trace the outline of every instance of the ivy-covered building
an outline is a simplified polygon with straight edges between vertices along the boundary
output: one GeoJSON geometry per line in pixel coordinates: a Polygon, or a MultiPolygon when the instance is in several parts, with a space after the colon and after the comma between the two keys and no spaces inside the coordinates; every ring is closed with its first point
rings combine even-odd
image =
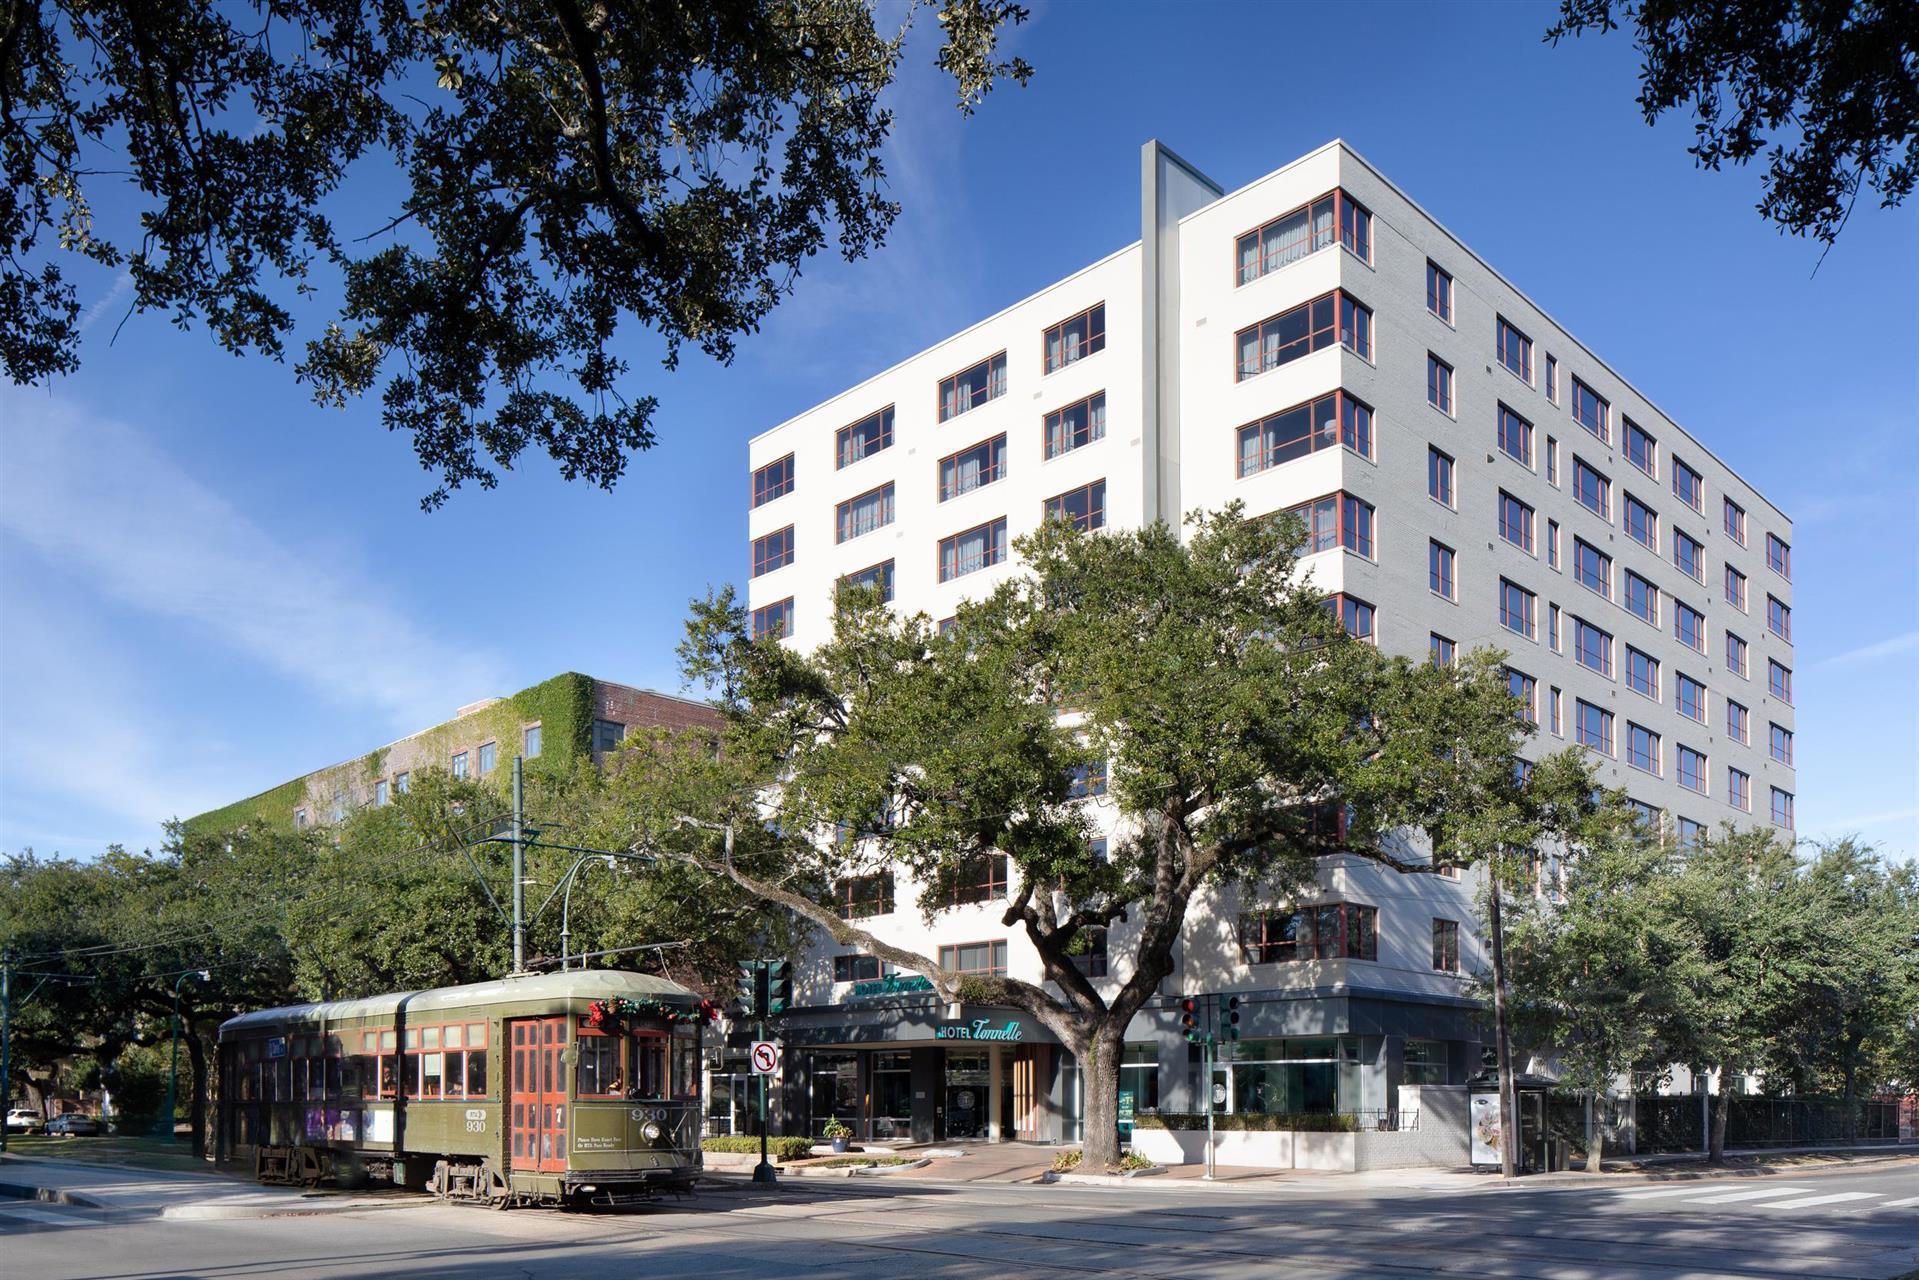
{"type": "Polygon", "coordinates": [[[453,718],[350,760],[328,766],[186,821],[189,830],[224,830],[250,821],[297,827],[340,821],[355,808],[386,803],[392,795],[406,791],[415,773],[438,766],[457,776],[498,779],[505,786],[514,754],[524,755],[531,766],[560,772],[584,757],[598,761],[637,731],[715,726],[719,717],[707,704],[569,672],[505,697],[488,698],[459,708],[453,718]]]}

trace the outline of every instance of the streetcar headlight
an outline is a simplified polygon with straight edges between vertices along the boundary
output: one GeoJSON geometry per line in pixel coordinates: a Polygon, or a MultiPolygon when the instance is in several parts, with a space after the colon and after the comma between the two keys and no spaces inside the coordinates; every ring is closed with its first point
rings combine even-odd
{"type": "Polygon", "coordinates": [[[643,1125],[641,1132],[644,1139],[648,1142],[658,1142],[662,1136],[663,1130],[658,1123],[649,1121],[643,1125]]]}

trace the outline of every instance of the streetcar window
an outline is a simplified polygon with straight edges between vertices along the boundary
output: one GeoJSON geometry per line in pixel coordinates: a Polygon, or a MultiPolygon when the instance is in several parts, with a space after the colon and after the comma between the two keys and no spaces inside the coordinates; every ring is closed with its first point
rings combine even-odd
{"type": "Polygon", "coordinates": [[[437,1098],[442,1096],[442,1082],[444,1074],[444,1056],[438,1052],[428,1052],[420,1055],[420,1097],[437,1098]]]}
{"type": "Polygon", "coordinates": [[[484,1096],[487,1092],[487,1053],[485,1049],[470,1050],[466,1056],[466,1090],[469,1097],[484,1096]]]}
{"type": "Polygon", "coordinates": [[[397,1060],[395,1055],[389,1053],[379,1056],[379,1084],[377,1096],[392,1097],[396,1095],[397,1075],[397,1060]]]}
{"type": "Polygon", "coordinates": [[[635,1097],[648,1100],[663,1100],[667,1095],[667,1037],[658,1033],[645,1032],[636,1034],[633,1040],[635,1097]]]}
{"type": "Polygon", "coordinates": [[[672,1082],[674,1097],[697,1099],[700,1093],[701,1079],[699,1052],[699,1030],[696,1025],[680,1024],[672,1028],[672,1082]]]}
{"type": "MultiPolygon", "coordinates": [[[[467,1056],[459,1052],[447,1052],[445,1059],[445,1096],[451,1098],[463,1096],[465,1091],[465,1075],[463,1067],[467,1056]]],[[[450,1032],[458,1028],[449,1028],[450,1032]]]]}
{"type": "Polygon", "coordinates": [[[436,1026],[421,1028],[421,1047],[428,1050],[435,1050],[440,1048],[441,1029],[436,1026]]]}
{"type": "Polygon", "coordinates": [[[622,1096],[624,1089],[620,1067],[620,1040],[610,1036],[582,1034],[578,1039],[578,1075],[577,1092],[579,1096],[622,1096]]]}
{"type": "Polygon", "coordinates": [[[462,1040],[463,1024],[452,1024],[444,1027],[444,1047],[449,1050],[462,1048],[462,1040]]]}
{"type": "Polygon", "coordinates": [[[325,1098],[339,1098],[344,1096],[343,1081],[343,1060],[338,1057],[328,1057],[324,1064],[324,1080],[325,1098]]]}

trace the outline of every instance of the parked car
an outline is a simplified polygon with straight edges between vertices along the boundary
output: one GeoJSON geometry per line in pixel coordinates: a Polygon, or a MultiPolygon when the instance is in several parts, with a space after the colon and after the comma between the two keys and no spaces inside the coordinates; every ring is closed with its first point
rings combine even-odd
{"type": "Polygon", "coordinates": [[[19,1107],[7,1110],[5,1124],[7,1131],[29,1133],[37,1132],[45,1125],[39,1112],[30,1108],[19,1107]]]}
{"type": "Polygon", "coordinates": [[[47,1134],[68,1137],[77,1136],[99,1136],[107,1131],[100,1120],[92,1116],[79,1113],[72,1113],[56,1117],[47,1123],[47,1134]]]}

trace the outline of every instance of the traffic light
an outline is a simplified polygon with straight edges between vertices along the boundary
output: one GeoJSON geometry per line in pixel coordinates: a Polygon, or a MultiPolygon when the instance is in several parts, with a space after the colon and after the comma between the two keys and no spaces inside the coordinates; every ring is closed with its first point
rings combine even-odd
{"type": "Polygon", "coordinates": [[[784,1014],[793,1004],[793,974],[791,962],[783,960],[767,963],[767,998],[766,1010],[768,1015],[784,1014]]]}
{"type": "Polygon", "coordinates": [[[1219,996],[1219,1016],[1218,1025],[1221,1038],[1228,1040],[1238,1040],[1240,1033],[1238,1027],[1240,1016],[1238,1011],[1240,1003],[1239,996],[1219,996]]]}
{"type": "Polygon", "coordinates": [[[1189,997],[1181,1000],[1180,1005],[1181,1012],[1180,1025],[1187,1041],[1193,1043],[1199,1043],[1205,1039],[1200,1023],[1198,1000],[1189,997]]]}
{"type": "Polygon", "coordinates": [[[768,1006],[768,974],[765,962],[754,961],[739,963],[737,988],[742,1018],[748,1020],[764,1017],[768,1006]]]}

